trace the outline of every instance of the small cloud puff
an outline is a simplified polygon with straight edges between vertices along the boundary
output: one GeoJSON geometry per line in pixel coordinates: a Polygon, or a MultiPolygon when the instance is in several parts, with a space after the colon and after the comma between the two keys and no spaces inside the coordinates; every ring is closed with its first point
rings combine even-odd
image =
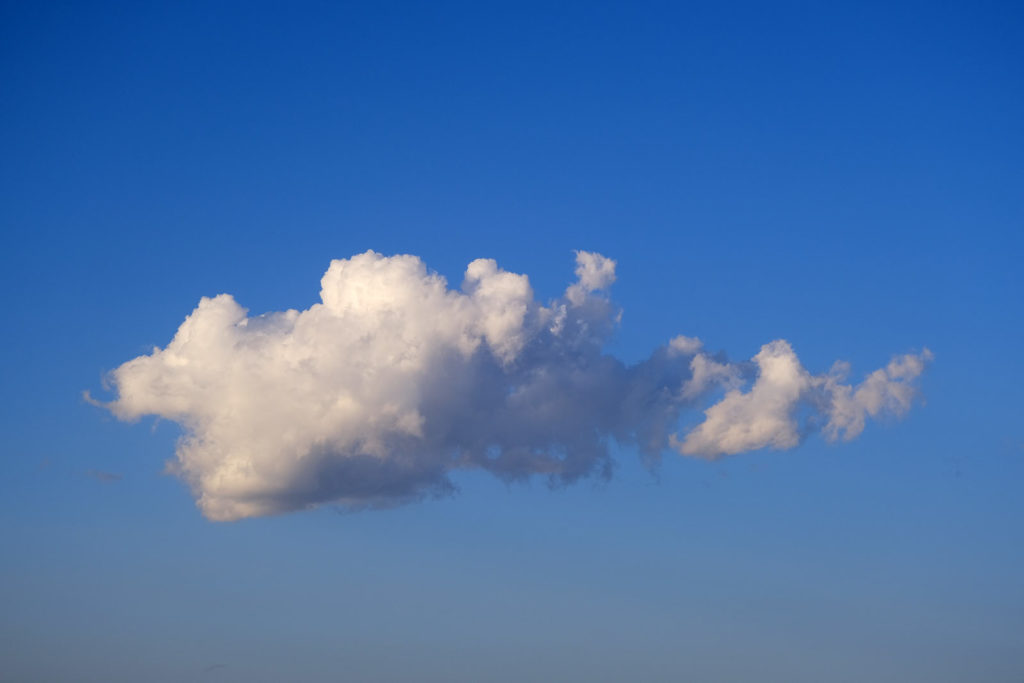
{"type": "MultiPolygon", "coordinates": [[[[855,438],[863,431],[866,417],[886,413],[899,416],[908,411],[916,391],[911,382],[919,376],[932,355],[929,350],[896,358],[885,369],[874,371],[857,387],[841,384],[846,372],[845,364],[837,364],[829,375],[814,376],[804,369],[790,345],[781,339],[763,346],[753,360],[757,368],[757,378],[746,393],[734,387],[723,399],[705,410],[705,420],[682,439],[671,437],[673,447],[682,454],[714,457],[768,447],[786,449],[797,446],[805,429],[798,423],[796,415],[800,406],[807,406],[813,411],[816,419],[826,418],[825,433],[830,440],[855,438]]],[[[728,373],[728,366],[716,366],[715,372],[728,373]]]]}
{"type": "Polygon", "coordinates": [[[795,418],[798,406],[808,406],[830,439],[855,437],[868,417],[906,412],[915,393],[912,384],[931,354],[901,356],[854,387],[845,384],[842,365],[822,377],[807,373],[786,341],[771,342],[749,363],[735,364],[704,352],[700,340],[679,335],[639,364],[627,365],[602,350],[621,313],[604,294],[615,280],[615,261],[591,252],[577,252],[576,282],[547,306],[536,300],[527,276],[502,270],[493,259],[477,259],[468,266],[460,289],[453,289],[414,255],[384,256],[371,251],[331,263],[321,282],[321,301],[309,308],[252,316],[228,294],[202,299],[166,347],[126,362],[109,375],[117,398],[104,405],[124,421],[157,414],[185,428],[170,469],[189,483],[205,516],[222,521],[283,512],[331,503],[354,507],[394,505],[453,490],[447,474],[458,469],[482,469],[509,481],[540,474],[559,484],[590,475],[608,476],[612,467],[608,446],[614,442],[635,448],[650,462],[671,446],[683,454],[711,457],[764,447],[791,448],[807,430],[795,418]],[[705,421],[686,434],[675,434],[681,415],[711,393],[723,391],[724,397],[705,411],[705,421]]]}
{"type": "Polygon", "coordinates": [[[86,473],[87,476],[103,483],[113,483],[122,480],[122,475],[105,471],[97,470],[88,470],[86,473]]]}

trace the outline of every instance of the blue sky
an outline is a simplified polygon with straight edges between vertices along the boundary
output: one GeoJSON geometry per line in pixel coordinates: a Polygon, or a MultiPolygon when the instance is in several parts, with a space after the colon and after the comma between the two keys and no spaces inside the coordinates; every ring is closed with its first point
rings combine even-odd
{"type": "Polygon", "coordinates": [[[1024,158],[1024,21],[1012,3],[768,5],[590,4],[482,6],[478,4],[114,5],[51,6],[6,3],[1,11],[0,276],[5,294],[0,519],[0,664],[14,681],[399,680],[1016,681],[1024,674],[1024,548],[1021,276],[1024,158]],[[596,251],[618,261],[610,296],[624,315],[606,350],[631,364],[682,333],[741,362],[773,339],[788,339],[810,373],[825,373],[836,358],[851,362],[853,382],[898,355],[930,348],[936,356],[920,379],[921,398],[904,418],[871,421],[855,441],[832,443],[815,433],[795,450],[759,450],[707,462],[667,451],[652,475],[629,446],[614,450],[615,475],[551,490],[542,478],[508,484],[480,471],[455,471],[456,496],[377,511],[313,510],[226,523],[205,520],[184,483],[163,472],[181,432],[170,420],[122,422],[82,399],[84,389],[107,401],[103,375],[169,341],[201,297],[229,292],[254,314],[314,305],[328,263],[367,251],[415,254],[456,288],[469,261],[491,257],[510,272],[527,274],[539,301],[555,300],[573,280],[574,250],[596,251]]]}

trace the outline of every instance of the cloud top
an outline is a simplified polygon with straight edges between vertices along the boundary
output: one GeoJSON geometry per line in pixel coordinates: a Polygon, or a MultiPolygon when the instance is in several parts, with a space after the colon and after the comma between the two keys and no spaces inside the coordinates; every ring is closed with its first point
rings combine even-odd
{"type": "Polygon", "coordinates": [[[157,414],[185,428],[170,469],[189,483],[205,516],[224,521],[333,503],[351,506],[392,505],[451,490],[448,473],[457,469],[483,469],[509,480],[541,474],[558,483],[611,472],[609,443],[619,442],[654,460],[670,446],[685,455],[712,457],[765,447],[792,448],[809,431],[820,427],[829,439],[852,439],[863,430],[867,417],[906,413],[915,394],[913,383],[931,357],[928,351],[899,357],[855,386],[844,384],[846,367],[839,363],[827,375],[810,375],[784,340],[767,343],[750,363],[734,364],[705,352],[699,339],[677,336],[639,364],[627,365],[602,351],[620,315],[605,293],[615,279],[615,261],[591,252],[577,252],[576,279],[556,301],[538,303],[526,275],[504,271],[492,259],[478,259],[468,265],[461,288],[455,289],[412,255],[384,256],[371,251],[331,263],[321,282],[321,301],[309,308],[252,316],[228,294],[202,299],[166,347],[124,363],[110,374],[117,397],[106,405],[121,420],[157,414]],[[682,412],[723,391],[721,400],[707,408],[704,421],[687,434],[676,434],[682,412]]]}

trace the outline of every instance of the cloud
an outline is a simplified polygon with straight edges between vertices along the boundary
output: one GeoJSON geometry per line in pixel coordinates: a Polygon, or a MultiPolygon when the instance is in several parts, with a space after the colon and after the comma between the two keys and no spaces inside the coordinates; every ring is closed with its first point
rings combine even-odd
{"type": "Polygon", "coordinates": [[[490,258],[470,262],[459,290],[413,255],[383,256],[372,251],[332,262],[321,281],[321,301],[307,309],[252,316],[228,294],[202,299],[166,347],[124,363],[109,375],[116,399],[103,405],[124,421],[153,414],[179,423],[185,430],[169,468],[189,484],[204,515],[214,520],[228,520],[284,512],[330,503],[353,507],[394,505],[452,491],[449,472],[479,468],[509,481],[543,474],[556,484],[611,473],[610,443],[624,444],[653,462],[671,446],[684,454],[711,457],[764,447],[791,448],[819,425],[829,438],[854,438],[868,417],[906,412],[915,393],[912,384],[931,355],[902,356],[855,387],[845,385],[843,365],[823,377],[808,374],[786,341],[772,341],[749,363],[730,363],[724,356],[705,353],[700,339],[677,336],[639,364],[627,365],[602,351],[621,314],[605,293],[615,280],[615,261],[595,253],[577,252],[576,279],[560,298],[544,304],[536,300],[527,276],[504,271],[490,258]],[[708,396],[725,391],[724,398],[706,410],[705,421],[687,434],[676,434],[683,411],[697,409],[708,396]],[[795,415],[810,412],[800,425],[795,415]]]}
{"type": "MultiPolygon", "coordinates": [[[[899,416],[908,411],[916,391],[912,384],[933,356],[929,350],[896,358],[885,368],[872,373],[857,387],[841,384],[848,370],[846,363],[837,363],[829,375],[813,376],[802,366],[790,345],[785,340],[777,340],[763,346],[753,360],[757,368],[757,378],[748,392],[732,388],[723,399],[705,411],[705,420],[681,440],[673,435],[670,439],[672,446],[682,454],[714,457],[768,447],[787,449],[798,445],[805,430],[823,417],[828,419],[824,429],[827,438],[851,440],[863,432],[866,417],[885,413],[899,416]],[[815,412],[801,427],[796,415],[802,406],[815,412]]],[[[703,374],[723,376],[729,372],[729,366],[717,365],[711,370],[704,370],[698,363],[699,357],[694,359],[694,379],[703,374]]]]}
{"type": "Polygon", "coordinates": [[[841,384],[849,370],[847,364],[838,361],[830,374],[817,380],[817,387],[823,392],[828,418],[824,431],[831,440],[841,437],[850,441],[863,431],[867,416],[874,417],[884,413],[900,416],[908,412],[916,392],[911,383],[923,372],[926,363],[933,359],[933,355],[927,348],[921,354],[907,354],[893,359],[886,368],[874,371],[857,388],[841,384]]]}
{"type": "Polygon", "coordinates": [[[103,483],[113,483],[122,480],[122,475],[105,471],[97,470],[87,470],[86,475],[103,483]]]}

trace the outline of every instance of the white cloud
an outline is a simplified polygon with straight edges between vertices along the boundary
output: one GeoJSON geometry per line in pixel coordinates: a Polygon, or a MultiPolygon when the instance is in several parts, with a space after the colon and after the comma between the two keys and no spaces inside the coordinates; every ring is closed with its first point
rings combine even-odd
{"type": "Polygon", "coordinates": [[[597,253],[577,251],[576,256],[577,266],[575,271],[578,281],[567,289],[566,297],[573,305],[581,305],[589,294],[593,292],[606,290],[615,281],[615,270],[616,262],[597,253]]]}
{"type": "Polygon", "coordinates": [[[413,255],[386,257],[369,252],[331,263],[321,282],[321,302],[306,309],[251,316],[228,294],[202,299],[166,347],[129,361],[110,373],[117,398],[105,405],[122,420],[153,414],[178,422],[185,429],[170,469],[189,483],[205,516],[221,521],[275,513],[329,503],[356,506],[392,505],[452,489],[447,474],[456,469],[484,469],[508,480],[544,474],[557,483],[610,472],[609,442],[631,445],[648,459],[656,459],[671,443],[684,453],[710,456],[769,446],[788,449],[801,439],[793,413],[798,404],[812,405],[827,418],[826,435],[851,438],[861,431],[866,416],[905,412],[914,393],[910,385],[929,356],[903,356],[853,388],[842,384],[838,373],[816,378],[805,372],[786,341],[768,343],[754,359],[760,373],[748,393],[739,391],[750,366],[707,355],[698,339],[678,336],[639,364],[628,366],[601,351],[620,314],[603,293],[615,280],[615,262],[595,253],[577,252],[576,280],[560,298],[544,306],[535,299],[527,276],[501,270],[492,259],[479,259],[468,265],[461,289],[454,289],[413,255]],[[683,438],[674,435],[682,411],[716,388],[727,389],[725,399],[708,409],[705,422],[683,438]]]}
{"type": "Polygon", "coordinates": [[[789,344],[781,339],[765,345],[754,358],[759,374],[752,388],[747,393],[732,388],[720,402],[707,409],[705,421],[689,433],[682,442],[674,441],[680,453],[712,456],[722,454],[732,454],[771,446],[780,449],[790,448],[798,444],[800,440],[798,426],[793,416],[794,408],[811,383],[811,377],[801,365],[789,344]]]}
{"type": "MultiPolygon", "coordinates": [[[[691,358],[690,367],[691,375],[682,388],[681,397],[685,399],[695,399],[716,385],[732,388],[738,387],[742,381],[742,375],[739,366],[723,361],[718,361],[705,353],[698,353],[691,358]]],[[[670,342],[670,349],[673,348],[670,342]]]]}
{"type": "MultiPolygon", "coordinates": [[[[907,354],[893,359],[886,368],[874,371],[857,387],[841,383],[848,371],[847,363],[836,363],[829,375],[813,376],[802,366],[790,345],[781,339],[765,345],[754,358],[758,371],[757,379],[747,393],[733,387],[721,401],[705,410],[705,420],[682,440],[670,436],[671,445],[682,454],[714,457],[767,447],[782,449],[792,448],[800,442],[803,433],[822,417],[828,419],[823,431],[831,441],[842,435],[848,441],[863,432],[867,415],[874,417],[884,413],[899,416],[907,412],[916,393],[912,384],[933,356],[927,348],[920,354],[907,354]],[[797,418],[797,412],[802,406],[813,412],[810,418],[802,427],[797,418]]],[[[714,371],[724,374],[729,366],[717,366],[714,371]]],[[[693,383],[700,374],[695,367],[693,383]]]]}
{"type": "Polygon", "coordinates": [[[699,338],[693,337],[688,337],[683,335],[679,335],[670,340],[669,347],[672,353],[680,355],[694,355],[703,347],[703,343],[699,338]]]}
{"type": "Polygon", "coordinates": [[[828,418],[824,431],[830,440],[842,439],[851,440],[863,431],[867,416],[875,417],[884,413],[900,416],[907,412],[916,393],[912,383],[923,371],[926,363],[933,359],[933,355],[927,348],[920,354],[908,354],[894,358],[886,368],[874,371],[857,387],[841,384],[849,370],[845,363],[837,363],[829,375],[816,379],[817,386],[823,390],[828,418]]]}

